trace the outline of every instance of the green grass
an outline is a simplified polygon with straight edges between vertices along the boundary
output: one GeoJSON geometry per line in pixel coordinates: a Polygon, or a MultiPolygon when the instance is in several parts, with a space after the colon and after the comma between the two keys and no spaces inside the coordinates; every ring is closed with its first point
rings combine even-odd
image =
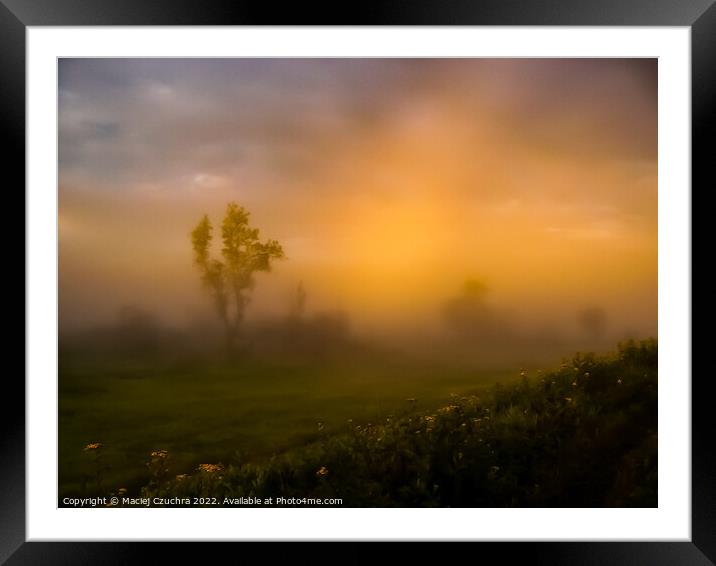
{"type": "Polygon", "coordinates": [[[326,434],[316,442],[267,461],[204,471],[188,471],[188,477],[170,478],[163,473],[164,459],[155,461],[156,475],[141,492],[146,497],[230,498],[251,497],[341,498],[343,506],[597,507],[614,506],[656,507],[657,503],[657,349],[655,341],[623,344],[617,353],[609,357],[578,355],[556,371],[492,390],[487,396],[453,396],[448,404],[434,411],[417,411],[370,426],[356,426],[341,434],[326,434]]]}
{"type": "Polygon", "coordinates": [[[345,357],[331,356],[324,359],[275,359],[250,356],[232,361],[199,359],[179,361],[131,361],[125,357],[61,353],[59,380],[59,497],[105,494],[123,487],[135,493],[151,479],[147,465],[151,452],[162,449],[170,452],[169,474],[178,474],[195,469],[198,464],[216,462],[231,466],[260,461],[318,440],[327,434],[345,432],[350,418],[355,425],[379,422],[391,414],[400,414],[414,406],[425,408],[437,406],[453,393],[475,393],[499,381],[507,382],[518,377],[518,370],[482,371],[433,363],[418,363],[393,355],[358,350],[345,357]],[[102,442],[100,451],[82,449],[91,442],[102,442]]]}

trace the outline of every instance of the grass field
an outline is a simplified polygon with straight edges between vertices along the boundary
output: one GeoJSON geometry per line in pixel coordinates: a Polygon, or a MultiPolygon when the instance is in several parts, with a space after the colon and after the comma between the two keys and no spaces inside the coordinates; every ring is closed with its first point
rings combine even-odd
{"type": "Polygon", "coordinates": [[[227,363],[221,356],[162,360],[142,358],[132,361],[123,356],[60,355],[59,388],[59,497],[102,494],[123,487],[135,493],[151,476],[146,464],[152,451],[166,450],[172,455],[169,473],[182,473],[206,462],[220,462],[228,466],[257,461],[312,442],[323,435],[343,432],[353,425],[383,421],[387,415],[399,415],[410,410],[432,409],[446,403],[451,394],[473,394],[499,382],[507,383],[519,377],[519,368],[480,370],[463,366],[451,367],[443,363],[418,363],[391,353],[353,352],[348,356],[330,356],[324,359],[288,359],[249,355],[227,363]],[[95,452],[82,450],[87,444],[102,443],[100,463],[95,452]]]}
{"type": "Polygon", "coordinates": [[[550,368],[477,369],[463,365],[422,360],[356,346],[324,356],[271,356],[245,353],[230,360],[221,356],[130,357],[65,353],[60,359],[59,498],[125,494],[131,497],[216,498],[217,503],[248,497],[338,498],[347,506],[548,506],[553,507],[656,506],[657,480],[657,344],[649,341],[624,343],[610,355],[578,354],[550,368]]]}
{"type": "Polygon", "coordinates": [[[343,433],[324,435],[315,442],[256,464],[248,463],[236,466],[206,465],[171,478],[164,469],[171,453],[156,453],[152,463],[153,478],[140,492],[154,506],[242,506],[242,498],[251,498],[264,506],[337,505],[349,507],[651,507],[658,505],[657,426],[658,355],[655,340],[639,343],[627,342],[609,356],[578,354],[555,371],[537,374],[477,395],[452,395],[449,402],[431,411],[414,411],[367,426],[353,426],[343,433]]]}

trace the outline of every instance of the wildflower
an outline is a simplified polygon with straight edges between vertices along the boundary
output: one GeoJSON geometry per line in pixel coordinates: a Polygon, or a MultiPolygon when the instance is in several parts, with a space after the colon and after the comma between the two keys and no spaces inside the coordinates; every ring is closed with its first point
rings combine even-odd
{"type": "Polygon", "coordinates": [[[426,422],[431,423],[435,420],[434,417],[434,416],[429,415],[424,417],[426,422]]]}
{"type": "Polygon", "coordinates": [[[570,397],[566,397],[564,398],[566,402],[571,403],[573,399],[570,397]]]}
{"type": "Polygon", "coordinates": [[[617,381],[617,384],[620,385],[622,384],[622,380],[620,377],[617,381]]]}
{"type": "Polygon", "coordinates": [[[90,443],[85,446],[83,450],[86,451],[92,451],[100,449],[102,447],[102,443],[98,442],[93,442],[95,443],[90,443]]]}
{"type": "Polygon", "coordinates": [[[182,481],[188,478],[189,476],[186,474],[178,474],[180,475],[176,475],[176,481],[182,481]]]}
{"type": "Polygon", "coordinates": [[[584,375],[585,378],[589,378],[590,377],[590,373],[589,372],[585,372],[584,375]]]}
{"type": "Polygon", "coordinates": [[[439,412],[444,414],[449,413],[460,408],[456,405],[449,405],[439,409],[439,412]]]}
{"type": "Polygon", "coordinates": [[[121,488],[118,490],[118,494],[121,496],[126,494],[128,490],[125,488],[121,488]]]}
{"type": "Polygon", "coordinates": [[[328,474],[328,470],[325,466],[322,466],[316,471],[316,475],[319,477],[323,477],[327,475],[328,474]]]}
{"type": "Polygon", "coordinates": [[[197,469],[200,471],[208,473],[215,473],[223,471],[223,466],[220,464],[200,464],[197,469]]]}
{"type": "Polygon", "coordinates": [[[160,450],[152,451],[151,453],[151,457],[154,458],[165,459],[169,456],[167,450],[160,450]]]}
{"type": "Polygon", "coordinates": [[[572,386],[577,386],[577,382],[575,380],[573,383],[572,381],[572,386]]]}
{"type": "Polygon", "coordinates": [[[525,370],[523,370],[525,369],[521,370],[520,375],[522,378],[526,378],[527,376],[527,374],[525,370]]]}
{"type": "Polygon", "coordinates": [[[414,398],[408,398],[407,397],[406,402],[411,403],[415,403],[416,401],[416,399],[414,398]]]}

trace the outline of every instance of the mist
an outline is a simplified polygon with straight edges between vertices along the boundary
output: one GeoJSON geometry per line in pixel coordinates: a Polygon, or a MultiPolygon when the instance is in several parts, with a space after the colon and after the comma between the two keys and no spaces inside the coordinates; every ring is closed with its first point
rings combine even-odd
{"type": "Polygon", "coordinates": [[[152,506],[235,506],[240,497],[260,497],[268,507],[280,497],[353,507],[656,507],[658,503],[657,184],[657,59],[94,59],[59,60],[59,198],[58,507],[95,497],[121,508],[152,498],[152,506]]]}
{"type": "Polygon", "coordinates": [[[230,200],[246,208],[262,238],[277,239],[286,255],[258,276],[246,310],[246,333],[256,349],[310,350],[316,344],[349,342],[453,359],[484,356],[514,361],[569,353],[578,348],[604,348],[621,339],[657,335],[657,261],[656,60],[650,59],[348,59],[61,59],[59,66],[59,334],[90,336],[98,328],[154,328],[163,343],[177,345],[166,336],[200,336],[210,345],[219,325],[192,259],[190,232],[205,213],[218,228],[230,200]],[[299,284],[306,291],[299,332],[290,323],[299,284]]]}

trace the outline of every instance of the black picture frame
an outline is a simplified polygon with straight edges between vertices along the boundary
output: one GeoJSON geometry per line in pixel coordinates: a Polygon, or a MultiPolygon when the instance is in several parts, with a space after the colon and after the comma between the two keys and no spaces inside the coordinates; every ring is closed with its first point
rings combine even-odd
{"type": "MultiPolygon", "coordinates": [[[[1,153],[7,182],[6,198],[19,192],[9,188],[25,185],[25,35],[27,26],[260,25],[366,25],[687,26],[691,29],[692,69],[692,199],[697,186],[703,194],[714,185],[707,180],[713,155],[712,142],[716,135],[716,5],[713,0],[545,0],[540,2],[523,0],[415,0],[323,5],[217,0],[122,0],[0,0],[0,121],[5,147],[1,153]]],[[[533,564],[716,564],[716,476],[710,376],[706,373],[692,379],[692,536],[690,542],[560,542],[484,543],[477,549],[469,548],[476,559],[489,560],[492,555],[507,563],[523,558],[533,564]]],[[[55,564],[163,562],[177,552],[183,561],[207,560],[207,543],[184,543],[179,548],[160,543],[25,542],[25,403],[25,386],[19,372],[6,371],[4,378],[0,424],[0,564],[55,564]]],[[[330,547],[341,562],[363,563],[386,545],[350,542],[330,547]]],[[[294,561],[326,561],[326,549],[317,550],[306,543],[284,543],[293,546],[281,555],[294,561]]],[[[423,543],[402,551],[401,561],[412,560],[412,554],[428,559],[432,552],[444,553],[444,549],[423,543]]],[[[266,543],[252,543],[269,558],[274,551],[264,548],[266,543]]],[[[8,207],[8,217],[19,215],[16,208],[8,207]]],[[[671,376],[688,380],[692,376],[671,376]]]]}

